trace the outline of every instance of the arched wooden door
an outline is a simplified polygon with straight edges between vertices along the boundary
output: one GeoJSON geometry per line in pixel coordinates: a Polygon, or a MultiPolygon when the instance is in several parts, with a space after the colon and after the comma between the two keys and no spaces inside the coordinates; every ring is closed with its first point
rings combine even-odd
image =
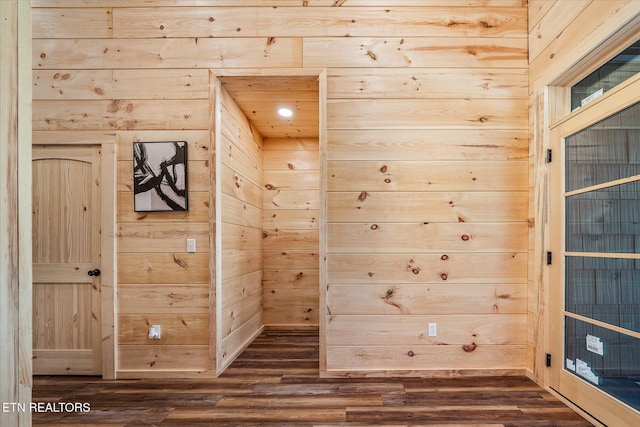
{"type": "Polygon", "coordinates": [[[102,375],[101,312],[101,292],[100,167],[100,146],[46,146],[34,147],[33,156],[33,374],[102,375]]]}

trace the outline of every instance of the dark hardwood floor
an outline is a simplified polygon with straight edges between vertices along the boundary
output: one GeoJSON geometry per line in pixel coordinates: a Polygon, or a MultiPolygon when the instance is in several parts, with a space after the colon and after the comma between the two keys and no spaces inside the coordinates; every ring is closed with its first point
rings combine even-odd
{"type": "Polygon", "coordinates": [[[388,379],[320,379],[318,375],[318,333],[303,332],[269,331],[262,334],[233,364],[219,379],[157,379],[105,381],[92,377],[64,377],[44,376],[34,377],[33,402],[76,402],[90,404],[90,411],[34,413],[33,424],[134,426],[209,425],[319,426],[340,425],[367,426],[376,425],[413,426],[423,425],[508,426],[592,426],[551,395],[524,377],[506,377],[447,379],[392,378],[388,379]]]}

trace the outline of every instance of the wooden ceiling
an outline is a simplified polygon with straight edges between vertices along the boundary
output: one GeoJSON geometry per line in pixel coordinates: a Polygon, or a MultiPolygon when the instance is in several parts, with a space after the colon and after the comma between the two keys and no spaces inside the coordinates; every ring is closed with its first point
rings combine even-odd
{"type": "Polygon", "coordinates": [[[317,77],[299,76],[276,76],[244,77],[219,77],[222,84],[246,115],[257,128],[264,138],[309,137],[318,138],[319,116],[319,94],[317,77]],[[289,118],[280,117],[277,110],[282,107],[289,107],[293,112],[293,116],[289,118]]]}

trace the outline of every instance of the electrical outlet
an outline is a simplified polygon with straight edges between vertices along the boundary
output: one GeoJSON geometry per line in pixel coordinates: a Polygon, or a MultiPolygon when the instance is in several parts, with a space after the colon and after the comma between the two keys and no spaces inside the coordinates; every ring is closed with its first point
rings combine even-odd
{"type": "Polygon", "coordinates": [[[428,336],[433,337],[437,336],[437,327],[436,323],[429,323],[428,326],[428,336]]]}
{"type": "Polygon", "coordinates": [[[187,252],[190,253],[195,253],[196,251],[196,239],[188,238],[187,241],[187,252]]]}
{"type": "Polygon", "coordinates": [[[161,339],[161,326],[159,325],[151,325],[149,329],[149,338],[152,339],[157,340],[161,339]]]}

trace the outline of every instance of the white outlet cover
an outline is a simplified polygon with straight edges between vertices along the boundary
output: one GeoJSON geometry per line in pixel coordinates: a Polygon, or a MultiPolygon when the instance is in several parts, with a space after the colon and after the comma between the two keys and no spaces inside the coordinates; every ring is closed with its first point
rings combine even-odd
{"type": "Polygon", "coordinates": [[[149,329],[149,338],[152,339],[158,339],[158,341],[161,337],[161,326],[159,325],[151,325],[149,329]]]}
{"type": "Polygon", "coordinates": [[[187,239],[187,252],[190,253],[195,253],[196,251],[196,239],[192,239],[191,238],[187,239]]]}
{"type": "Polygon", "coordinates": [[[434,337],[437,336],[437,327],[436,323],[429,323],[428,328],[428,334],[430,337],[434,337]]]}

